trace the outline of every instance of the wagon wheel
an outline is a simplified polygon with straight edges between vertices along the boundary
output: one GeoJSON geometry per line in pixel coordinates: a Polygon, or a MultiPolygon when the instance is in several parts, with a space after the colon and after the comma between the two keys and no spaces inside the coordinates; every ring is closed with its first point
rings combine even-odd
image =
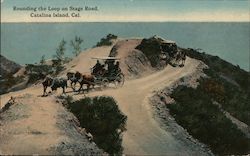
{"type": "Polygon", "coordinates": [[[114,81],[115,82],[115,86],[118,87],[122,87],[124,85],[125,77],[123,73],[121,73],[117,75],[114,81]]]}
{"type": "Polygon", "coordinates": [[[109,80],[106,78],[105,77],[102,81],[102,86],[100,87],[107,88],[109,84],[109,80]]]}

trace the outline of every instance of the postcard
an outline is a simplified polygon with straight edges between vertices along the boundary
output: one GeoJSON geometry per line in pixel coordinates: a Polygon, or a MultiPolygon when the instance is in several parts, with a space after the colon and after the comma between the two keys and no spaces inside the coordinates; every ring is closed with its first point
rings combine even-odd
{"type": "Polygon", "coordinates": [[[249,24],[250,14],[249,10],[250,4],[249,0],[229,1],[193,0],[66,0],[1,0],[0,101],[0,155],[165,155],[250,155],[250,92],[249,88],[250,70],[250,37],[249,24]]]}

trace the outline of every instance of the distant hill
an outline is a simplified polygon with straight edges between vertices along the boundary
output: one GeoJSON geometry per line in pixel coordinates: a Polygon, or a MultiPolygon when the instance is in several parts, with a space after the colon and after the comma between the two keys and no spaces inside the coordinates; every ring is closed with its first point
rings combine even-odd
{"type": "Polygon", "coordinates": [[[1,55],[0,56],[0,73],[1,77],[4,77],[9,74],[13,74],[18,71],[21,67],[22,66],[12,61],[1,55]]]}

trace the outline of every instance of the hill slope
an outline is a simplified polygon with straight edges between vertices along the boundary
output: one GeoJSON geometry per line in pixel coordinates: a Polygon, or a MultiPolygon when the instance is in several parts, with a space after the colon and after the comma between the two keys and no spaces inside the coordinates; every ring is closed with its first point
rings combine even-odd
{"type": "Polygon", "coordinates": [[[1,55],[0,56],[0,72],[2,77],[6,76],[8,74],[12,74],[18,71],[21,67],[22,66],[8,59],[1,55]]]}

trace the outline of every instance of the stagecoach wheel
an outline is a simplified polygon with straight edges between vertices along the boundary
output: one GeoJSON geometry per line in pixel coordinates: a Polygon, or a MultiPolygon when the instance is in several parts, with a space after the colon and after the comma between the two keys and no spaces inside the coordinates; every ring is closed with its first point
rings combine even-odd
{"type": "Polygon", "coordinates": [[[115,81],[113,82],[115,82],[115,86],[118,87],[122,87],[124,84],[125,78],[124,74],[120,73],[122,74],[118,74],[116,77],[115,81]]]}
{"type": "Polygon", "coordinates": [[[107,88],[109,84],[109,82],[107,78],[104,78],[102,81],[102,86],[103,88],[107,88]]]}

